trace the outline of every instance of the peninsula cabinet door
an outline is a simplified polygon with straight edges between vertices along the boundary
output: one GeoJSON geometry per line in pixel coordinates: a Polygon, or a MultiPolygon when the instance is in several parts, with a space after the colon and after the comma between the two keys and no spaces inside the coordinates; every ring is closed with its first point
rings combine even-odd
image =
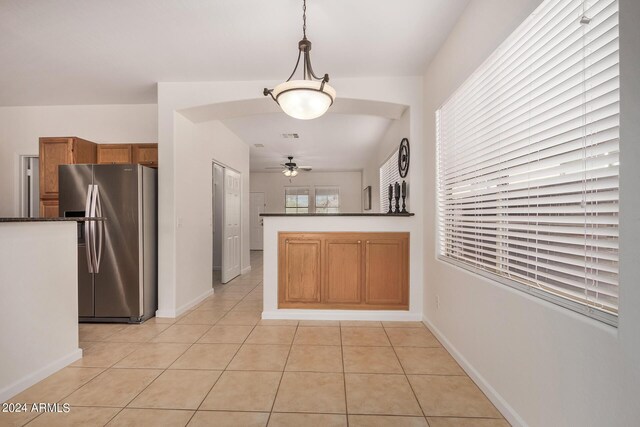
{"type": "Polygon", "coordinates": [[[280,242],[280,253],[285,255],[280,257],[280,263],[279,270],[280,274],[279,299],[281,304],[310,303],[316,303],[320,301],[321,276],[321,239],[299,239],[281,237],[280,242]]]}
{"type": "Polygon", "coordinates": [[[323,303],[334,304],[360,304],[362,300],[361,296],[362,282],[363,257],[362,242],[359,238],[351,239],[332,238],[330,237],[325,240],[325,249],[323,259],[323,277],[324,281],[323,298],[323,303]]]}
{"type": "Polygon", "coordinates": [[[399,237],[398,238],[368,239],[365,245],[365,303],[371,305],[386,305],[402,307],[408,306],[408,238],[399,237]]]}

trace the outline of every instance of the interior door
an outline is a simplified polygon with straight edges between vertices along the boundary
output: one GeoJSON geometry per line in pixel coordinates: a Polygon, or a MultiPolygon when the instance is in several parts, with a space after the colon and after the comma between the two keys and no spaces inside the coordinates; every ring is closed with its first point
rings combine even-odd
{"type": "Polygon", "coordinates": [[[222,283],[227,283],[235,277],[239,275],[241,270],[241,241],[240,237],[241,231],[241,175],[235,171],[225,168],[224,171],[224,206],[223,210],[224,214],[223,234],[222,283]]]}
{"type": "Polygon", "coordinates": [[[251,225],[250,234],[250,250],[263,250],[263,218],[259,215],[265,211],[265,194],[261,192],[252,192],[250,195],[250,221],[251,225]]]}

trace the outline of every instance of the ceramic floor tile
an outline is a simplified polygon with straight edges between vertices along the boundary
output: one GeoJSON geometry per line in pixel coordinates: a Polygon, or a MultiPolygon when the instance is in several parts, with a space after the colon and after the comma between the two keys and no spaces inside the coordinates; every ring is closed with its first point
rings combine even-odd
{"type": "Polygon", "coordinates": [[[307,414],[285,413],[272,413],[267,427],[299,427],[306,426],[329,427],[347,427],[347,420],[346,415],[330,414],[307,414]]]}
{"type": "Polygon", "coordinates": [[[433,427],[428,424],[424,417],[391,416],[369,415],[349,415],[349,427],[387,427],[391,426],[396,427],[433,427]]]}
{"type": "Polygon", "coordinates": [[[189,348],[189,344],[171,343],[142,343],[136,350],[114,365],[114,367],[121,368],[147,368],[166,369],[181,355],[189,348]]]}
{"type": "Polygon", "coordinates": [[[269,418],[269,413],[251,412],[231,412],[209,411],[198,411],[193,417],[188,427],[265,427],[269,418]]]}
{"type": "Polygon", "coordinates": [[[345,346],[391,346],[384,329],[380,328],[354,327],[343,327],[341,330],[342,344],[345,346]]]}
{"type": "Polygon", "coordinates": [[[294,345],[291,349],[285,370],[286,371],[326,372],[342,372],[343,370],[341,347],[337,346],[322,346],[300,345],[294,345]]]}
{"type": "Polygon", "coordinates": [[[333,413],[346,413],[343,374],[331,373],[285,372],[280,385],[273,410],[277,412],[333,413]]]}
{"type": "Polygon", "coordinates": [[[146,323],[142,325],[133,325],[119,331],[105,339],[105,341],[112,342],[147,342],[158,335],[171,326],[171,324],[165,323],[146,323]]]}
{"type": "Polygon", "coordinates": [[[240,346],[239,344],[194,344],[170,366],[170,369],[195,369],[218,370],[224,370],[237,352],[240,346]]]}
{"type": "Polygon", "coordinates": [[[79,325],[79,337],[80,341],[102,341],[104,340],[118,331],[123,329],[128,325],[118,324],[104,324],[84,323],[79,325]]]}
{"type": "Polygon", "coordinates": [[[343,348],[344,366],[345,372],[354,373],[392,373],[403,374],[402,368],[392,347],[368,347],[346,346],[343,348]]]}
{"type": "Polygon", "coordinates": [[[202,303],[197,307],[195,311],[208,311],[210,310],[226,312],[235,306],[239,302],[236,300],[209,300],[211,301],[206,301],[202,303]]]}
{"type": "Polygon", "coordinates": [[[140,344],[124,343],[99,342],[92,346],[83,352],[83,357],[72,364],[70,366],[81,367],[101,367],[105,368],[113,365],[137,349],[140,344]]]}
{"type": "Polygon", "coordinates": [[[250,411],[260,411],[267,412],[271,411],[282,373],[277,372],[225,371],[201,405],[200,410],[250,411]]]}
{"type": "Polygon", "coordinates": [[[425,328],[425,326],[422,322],[414,321],[416,322],[408,321],[383,321],[382,323],[385,328],[425,328]]]}
{"type": "Polygon", "coordinates": [[[200,338],[199,343],[233,343],[242,344],[250,334],[253,328],[252,326],[221,325],[214,326],[200,338]]]}
{"type": "Polygon", "coordinates": [[[378,321],[340,321],[340,326],[343,327],[382,327],[382,323],[378,321]]]}
{"type": "Polygon", "coordinates": [[[259,321],[258,325],[263,326],[297,326],[299,322],[298,320],[276,319],[264,319],[259,321]]]}
{"type": "Polygon", "coordinates": [[[287,345],[292,343],[297,328],[293,326],[256,326],[248,337],[246,341],[247,344],[282,344],[287,345]]]}
{"type": "Polygon", "coordinates": [[[421,375],[409,375],[408,377],[426,416],[473,417],[488,417],[499,418],[502,416],[471,379],[465,376],[443,376],[421,375]]]}
{"type": "Polygon", "coordinates": [[[174,324],[153,339],[152,342],[186,343],[194,343],[212,327],[208,325],[188,325],[174,324]]]}
{"type": "Polygon", "coordinates": [[[441,345],[432,333],[425,328],[385,328],[388,336],[393,346],[429,347],[441,347],[441,345]]]}
{"type": "Polygon", "coordinates": [[[18,427],[23,426],[38,416],[39,414],[35,412],[9,412],[5,413],[0,411],[0,426],[5,427],[18,427]]]}
{"type": "Polygon", "coordinates": [[[340,327],[330,327],[320,326],[306,327],[302,325],[298,327],[294,341],[294,345],[340,345],[340,327]]]}
{"type": "Polygon", "coordinates": [[[110,427],[134,427],[151,426],[174,427],[185,427],[195,412],[192,411],[180,410],[141,409],[124,408],[107,426],[110,427]]]}
{"type": "Polygon", "coordinates": [[[320,326],[338,326],[340,325],[340,321],[334,320],[303,320],[299,321],[299,326],[311,326],[315,327],[320,326]]]}
{"type": "Polygon", "coordinates": [[[73,392],[94,378],[104,370],[103,368],[78,368],[68,367],[57,372],[22,392],[10,399],[9,402],[24,403],[37,403],[46,402],[51,403],[59,401],[73,392]]]}
{"type": "Polygon", "coordinates": [[[510,424],[506,420],[502,419],[476,418],[457,418],[435,417],[428,417],[427,419],[430,427],[510,427],[510,424]]]}
{"type": "Polygon", "coordinates": [[[235,311],[257,311],[262,312],[263,310],[263,302],[258,300],[246,300],[246,299],[242,301],[232,309],[235,311]]]}
{"type": "Polygon", "coordinates": [[[465,375],[465,373],[444,348],[405,347],[396,347],[395,349],[406,374],[425,374],[448,375],[465,375]]]}
{"type": "Polygon", "coordinates": [[[283,371],[290,348],[288,345],[255,345],[245,344],[240,349],[231,362],[228,367],[229,370],[243,370],[266,371],[283,371]]]}
{"type": "Polygon", "coordinates": [[[261,316],[259,313],[247,312],[230,312],[226,315],[216,324],[221,325],[244,325],[253,326],[257,324],[261,320],[261,316]]]}
{"type": "Polygon", "coordinates": [[[198,311],[193,311],[179,320],[176,324],[208,325],[213,325],[223,317],[226,313],[225,311],[215,310],[196,310],[198,311]]]}
{"type": "Polygon", "coordinates": [[[144,325],[157,323],[155,324],[171,324],[175,323],[175,318],[161,317],[153,317],[144,322],[144,325]]]}
{"type": "Polygon", "coordinates": [[[405,376],[401,375],[373,374],[345,374],[347,399],[348,410],[350,414],[408,415],[413,416],[423,416],[422,412],[418,403],[405,376]]]}
{"type": "Polygon", "coordinates": [[[146,408],[171,409],[197,409],[220,376],[221,371],[185,370],[168,370],[163,373],[150,385],[128,405],[129,407],[146,408]]]}
{"type": "Polygon", "coordinates": [[[72,407],[68,413],[44,413],[31,422],[28,426],[35,427],[74,427],[97,426],[102,426],[108,423],[120,410],[120,408],[81,407],[72,407]]]}
{"type": "Polygon", "coordinates": [[[158,370],[144,369],[109,369],[98,376],[65,399],[65,402],[73,406],[103,406],[124,407],[139,393],[149,385],[162,371],[158,370]]]}

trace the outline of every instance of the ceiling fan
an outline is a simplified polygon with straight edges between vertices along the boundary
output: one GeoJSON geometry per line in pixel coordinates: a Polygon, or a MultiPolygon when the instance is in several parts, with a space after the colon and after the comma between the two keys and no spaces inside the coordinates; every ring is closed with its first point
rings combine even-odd
{"type": "Polygon", "coordinates": [[[265,169],[279,169],[284,168],[282,171],[283,174],[288,177],[294,177],[298,175],[299,171],[311,171],[313,167],[309,166],[298,166],[293,160],[293,156],[287,156],[289,161],[282,164],[278,167],[268,167],[265,169]]]}

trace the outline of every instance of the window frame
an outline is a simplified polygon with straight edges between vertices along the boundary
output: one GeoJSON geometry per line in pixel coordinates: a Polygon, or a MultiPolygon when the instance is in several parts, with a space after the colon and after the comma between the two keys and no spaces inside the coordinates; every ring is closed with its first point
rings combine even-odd
{"type": "Polygon", "coordinates": [[[313,196],[314,211],[315,213],[328,214],[333,214],[340,213],[340,205],[341,207],[340,198],[340,186],[323,185],[321,186],[314,186],[314,198],[313,196]],[[336,212],[318,212],[319,207],[317,201],[318,193],[318,189],[335,189],[338,197],[338,207],[321,207],[320,209],[336,209],[336,212]]]}
{"type": "Polygon", "coordinates": [[[310,213],[312,208],[311,203],[311,192],[309,186],[285,186],[284,192],[284,196],[285,200],[284,207],[285,213],[290,214],[306,214],[310,213]],[[288,206],[287,198],[289,190],[306,191],[307,201],[307,206],[298,206],[298,196],[304,196],[304,194],[295,193],[296,199],[296,206],[288,206]],[[295,209],[295,212],[290,212],[289,209],[295,209]],[[300,212],[301,209],[306,209],[306,212],[300,212]]]}

